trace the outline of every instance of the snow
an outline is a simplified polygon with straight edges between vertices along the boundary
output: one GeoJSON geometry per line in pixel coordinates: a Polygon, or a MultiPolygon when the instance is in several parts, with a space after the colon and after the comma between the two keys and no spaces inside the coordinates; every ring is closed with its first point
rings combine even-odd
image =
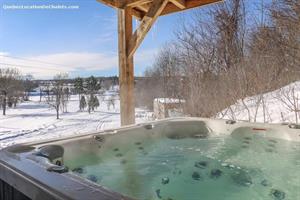
{"type": "Polygon", "coordinates": [[[173,98],[155,98],[154,101],[155,102],[170,104],[175,103],[185,103],[185,100],[173,98]]]}
{"type": "Polygon", "coordinates": [[[238,120],[242,120],[254,122],[271,123],[297,123],[295,114],[298,110],[298,121],[300,117],[300,81],[290,84],[277,90],[260,95],[249,97],[242,100],[238,100],[234,105],[232,105],[218,114],[217,118],[238,120]]]}
{"type": "MultiPolygon", "coordinates": [[[[0,115],[0,149],[14,144],[56,138],[68,136],[72,136],[85,133],[120,127],[120,115],[119,100],[116,100],[114,110],[112,107],[108,110],[106,99],[111,95],[116,93],[113,91],[108,91],[102,96],[98,98],[104,100],[100,102],[100,107],[94,112],[90,114],[87,111],[79,112],[79,99],[78,95],[73,95],[68,105],[68,113],[62,113],[59,120],[56,119],[56,113],[54,109],[49,107],[45,102],[39,102],[39,96],[34,96],[30,97],[30,101],[19,104],[16,108],[7,110],[7,116],[0,115]]],[[[145,122],[151,120],[151,113],[143,109],[136,109],[136,122],[139,123],[145,122]]]]}
{"type": "MultiPolygon", "coordinates": [[[[118,96],[116,96],[116,87],[112,91],[106,91],[99,99],[102,99],[100,106],[96,111],[90,114],[86,111],[82,112],[78,111],[79,104],[77,95],[72,96],[68,106],[68,113],[62,113],[59,120],[56,120],[56,113],[54,109],[49,107],[45,102],[39,102],[39,96],[32,96],[30,101],[21,103],[14,109],[7,109],[7,116],[0,115],[0,149],[14,144],[34,141],[38,141],[43,139],[58,138],[68,136],[72,136],[85,133],[120,127],[120,112],[118,96]],[[115,108],[108,109],[107,104],[107,100],[112,96],[116,97],[115,108]]],[[[296,122],[295,112],[288,106],[286,97],[291,97],[293,93],[299,110],[300,106],[300,81],[286,86],[278,90],[264,94],[250,97],[238,101],[233,105],[218,114],[216,118],[253,121],[258,122],[277,123],[286,122],[291,123],[296,122]]],[[[136,122],[140,123],[152,120],[152,113],[141,108],[136,110],[136,122]]],[[[159,98],[155,100],[164,103],[176,103],[183,100],[166,98],[159,98]]]]}

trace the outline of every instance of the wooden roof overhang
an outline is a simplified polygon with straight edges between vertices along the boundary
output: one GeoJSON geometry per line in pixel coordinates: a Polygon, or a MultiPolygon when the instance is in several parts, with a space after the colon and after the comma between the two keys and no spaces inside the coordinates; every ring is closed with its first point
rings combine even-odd
{"type": "MultiPolygon", "coordinates": [[[[133,16],[137,18],[138,20],[142,20],[149,10],[150,6],[154,2],[158,0],[97,0],[97,1],[106,5],[117,9],[121,9],[130,8],[133,16]]],[[[222,1],[223,0],[169,0],[169,1],[163,10],[160,15],[161,16],[190,9],[222,1]]]]}
{"type": "Polygon", "coordinates": [[[118,10],[118,23],[119,57],[119,74],[120,96],[121,125],[135,124],[135,112],[134,89],[134,65],[133,58],[136,51],[151,28],[159,16],[161,16],[185,10],[219,2],[223,0],[96,0],[99,2],[118,10]],[[133,31],[132,20],[134,17],[141,21],[135,31],[133,31]]]}

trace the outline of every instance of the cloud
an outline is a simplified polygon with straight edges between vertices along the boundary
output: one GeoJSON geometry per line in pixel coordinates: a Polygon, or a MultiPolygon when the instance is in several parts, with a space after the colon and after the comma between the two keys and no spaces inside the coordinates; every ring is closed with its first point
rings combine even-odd
{"type": "MultiPolygon", "coordinates": [[[[42,79],[51,78],[55,75],[59,73],[69,73],[76,72],[76,74],[83,72],[88,72],[101,71],[113,69],[118,67],[118,55],[111,53],[78,52],[69,52],[50,54],[44,55],[24,56],[16,57],[6,52],[0,52],[0,67],[15,67],[19,69],[23,74],[29,74],[33,75],[37,79],[42,79]]],[[[149,66],[153,61],[154,56],[156,52],[156,49],[150,49],[146,50],[142,50],[137,53],[135,57],[135,64],[137,67],[144,66],[149,66]]]]}
{"type": "Polygon", "coordinates": [[[0,56],[6,56],[10,54],[7,52],[0,52],[0,56]]]}

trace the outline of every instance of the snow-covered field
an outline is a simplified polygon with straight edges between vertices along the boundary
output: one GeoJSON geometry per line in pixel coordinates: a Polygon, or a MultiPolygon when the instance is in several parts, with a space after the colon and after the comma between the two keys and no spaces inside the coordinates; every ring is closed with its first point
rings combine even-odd
{"type": "MultiPolygon", "coordinates": [[[[79,108],[78,95],[73,95],[68,105],[68,113],[62,113],[59,120],[56,120],[56,113],[54,109],[49,107],[45,102],[39,102],[39,97],[35,96],[31,97],[31,101],[21,103],[14,109],[7,109],[7,116],[0,115],[0,149],[13,144],[52,138],[58,138],[64,136],[70,136],[78,134],[86,133],[94,131],[120,127],[120,116],[119,101],[116,100],[116,107],[109,110],[105,101],[101,101],[100,106],[96,111],[90,114],[86,111],[80,113],[79,108]]],[[[229,107],[222,112],[218,114],[217,118],[252,121],[257,122],[276,123],[287,122],[291,123],[296,122],[296,113],[299,123],[300,115],[300,82],[295,82],[278,90],[264,94],[246,98],[229,107]]],[[[140,123],[152,120],[152,113],[142,109],[136,109],[136,122],[140,123]]],[[[106,92],[102,98],[106,99],[111,96],[111,92],[106,92]]]]}
{"type": "Polygon", "coordinates": [[[245,99],[237,101],[235,104],[226,109],[222,112],[218,114],[217,118],[252,121],[250,122],[275,123],[283,123],[281,122],[294,123],[299,122],[300,118],[300,81],[292,83],[280,89],[264,94],[245,98],[245,99]]]}
{"type": "MultiPolygon", "coordinates": [[[[120,127],[120,117],[119,100],[116,100],[115,109],[111,107],[109,111],[105,101],[101,101],[98,109],[90,114],[86,111],[82,112],[79,111],[79,104],[78,95],[73,95],[68,105],[68,113],[61,113],[60,119],[56,121],[56,111],[48,106],[45,102],[39,102],[39,97],[35,96],[31,97],[30,101],[19,104],[16,108],[7,110],[7,116],[0,116],[0,149],[14,144],[32,141],[37,141],[42,139],[57,138],[64,136],[70,136],[100,130],[120,127]]],[[[151,120],[151,113],[148,112],[142,109],[136,109],[136,122],[139,123],[151,120]]],[[[110,93],[106,92],[104,98],[109,97],[110,93]]]]}

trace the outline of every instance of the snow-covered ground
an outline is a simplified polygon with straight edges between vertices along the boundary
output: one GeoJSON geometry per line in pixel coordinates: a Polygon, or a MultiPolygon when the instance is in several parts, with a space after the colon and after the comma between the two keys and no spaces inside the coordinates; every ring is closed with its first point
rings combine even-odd
{"type": "Polygon", "coordinates": [[[300,81],[298,82],[292,83],[282,88],[265,94],[249,97],[242,100],[238,100],[235,104],[226,109],[222,112],[218,114],[217,118],[229,119],[240,120],[244,120],[253,122],[280,123],[284,122],[291,123],[299,122],[300,116],[300,81]],[[297,113],[297,118],[295,117],[297,113]]]}
{"type": "MultiPolygon", "coordinates": [[[[77,95],[73,95],[68,105],[68,113],[61,113],[60,119],[56,121],[56,113],[54,109],[49,107],[45,102],[39,102],[39,97],[35,96],[31,97],[30,101],[19,104],[16,108],[7,110],[7,116],[0,116],[0,149],[13,144],[52,138],[58,138],[64,136],[69,136],[85,133],[92,131],[103,130],[105,129],[116,128],[120,126],[120,117],[119,100],[115,101],[115,110],[111,107],[108,111],[106,101],[101,101],[98,109],[90,114],[86,111],[82,112],[79,111],[79,99],[77,95]]],[[[151,113],[148,112],[142,109],[136,109],[136,122],[139,123],[151,120],[151,113]]],[[[106,91],[104,99],[109,97],[110,93],[106,91]]]]}
{"type": "MultiPolygon", "coordinates": [[[[90,114],[86,111],[80,113],[79,108],[78,95],[73,95],[68,105],[68,113],[62,113],[59,120],[56,120],[56,113],[54,109],[49,107],[45,102],[39,102],[39,97],[35,96],[31,97],[31,101],[21,103],[14,109],[7,109],[7,116],[0,115],[0,149],[13,144],[39,140],[86,133],[94,131],[120,127],[120,116],[119,101],[116,99],[115,108],[108,110],[106,101],[101,101],[100,106],[96,111],[90,114]]],[[[278,90],[264,94],[246,98],[229,107],[217,115],[217,118],[252,121],[257,122],[277,123],[286,122],[296,122],[296,115],[300,120],[300,82],[295,82],[278,90]]],[[[152,120],[152,113],[142,109],[136,109],[136,122],[140,123],[152,120]]],[[[104,100],[113,95],[112,91],[104,93],[104,100]]]]}

